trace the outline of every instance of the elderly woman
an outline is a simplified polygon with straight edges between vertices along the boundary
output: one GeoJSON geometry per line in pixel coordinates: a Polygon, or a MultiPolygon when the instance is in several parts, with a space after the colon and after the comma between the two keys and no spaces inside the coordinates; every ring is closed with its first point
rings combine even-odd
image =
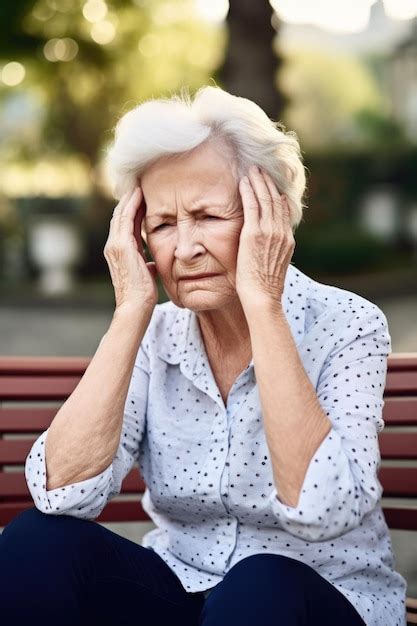
{"type": "Polygon", "coordinates": [[[12,624],[103,624],[207,626],[238,625],[405,626],[405,582],[395,568],[390,536],[380,505],[378,433],[383,429],[382,408],[390,341],[386,318],[377,306],[356,294],[315,281],[290,264],[295,245],[293,232],[301,220],[305,177],[297,139],[267,117],[255,103],[210,86],[199,90],[192,101],[187,94],[143,103],[126,114],[119,123],[108,157],[117,199],[105,252],[117,300],[112,321],[80,383],[58,412],[49,428],[35,441],[26,461],[25,476],[36,506],[18,515],[4,530],[0,551],[4,574],[0,579],[0,605],[12,624]],[[156,525],[138,545],[93,522],[121,488],[122,481],[137,463],[147,486],[142,505],[156,525]],[[158,305],[155,275],[159,274],[170,301],[158,305]],[[154,260],[145,262],[141,234],[154,260]]]}

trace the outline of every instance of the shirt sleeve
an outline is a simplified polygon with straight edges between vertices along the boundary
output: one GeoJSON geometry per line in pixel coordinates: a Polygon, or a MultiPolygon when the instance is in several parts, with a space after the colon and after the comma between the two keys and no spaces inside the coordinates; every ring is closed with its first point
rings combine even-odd
{"type": "Polygon", "coordinates": [[[92,520],[98,517],[110,499],[119,494],[123,480],[131,470],[135,462],[139,462],[139,447],[145,431],[149,376],[149,361],[142,342],[136,358],[126,398],[120,442],[115,456],[111,464],[96,476],[58,488],[46,490],[45,442],[49,429],[43,432],[35,441],[26,459],[25,466],[25,478],[36,508],[47,514],[66,515],[92,520]]]}
{"type": "Polygon", "coordinates": [[[358,526],[365,515],[374,509],[381,497],[383,490],[377,475],[381,460],[378,437],[384,426],[382,411],[384,403],[383,396],[386,382],[387,358],[391,352],[391,339],[385,314],[374,305],[367,313],[356,317],[339,332],[335,347],[327,358],[320,373],[316,391],[320,403],[332,423],[332,427],[318,447],[306,471],[297,506],[293,507],[282,503],[275,489],[270,497],[274,514],[289,534],[309,541],[322,541],[337,537],[358,526]]]}

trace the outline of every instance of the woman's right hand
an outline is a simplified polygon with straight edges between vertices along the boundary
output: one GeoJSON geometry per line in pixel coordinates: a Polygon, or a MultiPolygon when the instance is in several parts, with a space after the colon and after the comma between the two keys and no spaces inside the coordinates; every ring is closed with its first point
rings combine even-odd
{"type": "Polygon", "coordinates": [[[108,264],[115,293],[116,310],[123,308],[143,310],[144,309],[153,310],[158,301],[158,292],[156,280],[157,272],[154,262],[146,262],[141,236],[141,225],[145,212],[145,206],[142,189],[138,185],[132,194],[125,194],[114,209],[113,216],[110,222],[109,236],[104,247],[104,255],[108,264]]]}

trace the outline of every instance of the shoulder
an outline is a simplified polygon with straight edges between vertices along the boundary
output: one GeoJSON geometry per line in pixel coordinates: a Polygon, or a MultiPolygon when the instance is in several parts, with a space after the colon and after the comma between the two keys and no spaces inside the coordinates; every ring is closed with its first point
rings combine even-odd
{"type": "MultiPolygon", "coordinates": [[[[317,281],[297,269],[292,274],[297,277],[297,289],[304,294],[304,341],[310,351],[315,353],[320,352],[323,357],[340,349],[354,342],[362,341],[364,337],[376,344],[385,354],[389,354],[391,350],[391,338],[389,332],[387,319],[383,311],[372,301],[352,291],[317,281]]],[[[293,301],[297,294],[293,293],[293,301]]]]}
{"type": "Polygon", "coordinates": [[[334,323],[340,323],[358,321],[360,327],[360,321],[365,319],[372,318],[382,326],[387,326],[387,320],[383,311],[372,301],[352,291],[335,286],[319,282],[308,276],[297,269],[297,273],[302,284],[306,295],[306,329],[317,321],[323,321],[330,320],[334,323]]]}

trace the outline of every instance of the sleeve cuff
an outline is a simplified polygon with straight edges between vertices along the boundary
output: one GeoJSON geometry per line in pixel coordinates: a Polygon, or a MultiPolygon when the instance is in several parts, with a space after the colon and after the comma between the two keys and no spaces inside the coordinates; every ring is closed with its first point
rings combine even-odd
{"type": "MultiPolygon", "coordinates": [[[[308,466],[296,507],[290,506],[282,502],[279,498],[279,493],[275,487],[269,498],[274,514],[286,531],[295,536],[311,541],[319,541],[329,537],[330,519],[342,504],[343,495],[345,490],[342,486],[351,483],[349,466],[344,456],[339,435],[332,427],[318,447],[308,466]]],[[[338,536],[344,532],[336,518],[333,522],[334,528],[334,536],[338,536]]]]}
{"type": "Polygon", "coordinates": [[[44,513],[57,514],[66,514],[81,518],[94,519],[99,515],[107,501],[107,496],[112,479],[113,472],[111,464],[96,476],[75,483],[49,490],[46,489],[45,441],[49,430],[45,430],[34,443],[25,463],[25,478],[36,507],[44,513]]]}

